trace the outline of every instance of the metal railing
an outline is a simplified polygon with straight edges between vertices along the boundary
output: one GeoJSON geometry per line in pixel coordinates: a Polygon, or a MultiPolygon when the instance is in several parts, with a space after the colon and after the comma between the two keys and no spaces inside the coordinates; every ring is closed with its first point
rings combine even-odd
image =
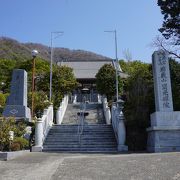
{"type": "Polygon", "coordinates": [[[77,113],[79,114],[77,114],[79,118],[78,125],[78,134],[79,144],[81,147],[81,139],[83,132],[84,128],[84,124],[86,109],[86,99],[84,96],[83,101],[80,106],[80,112],[77,113]]]}

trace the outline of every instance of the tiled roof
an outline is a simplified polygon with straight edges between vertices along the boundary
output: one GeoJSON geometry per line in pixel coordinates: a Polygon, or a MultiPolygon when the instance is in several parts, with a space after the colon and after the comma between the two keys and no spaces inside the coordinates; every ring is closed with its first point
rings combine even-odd
{"type": "MultiPolygon", "coordinates": [[[[83,60],[85,61],[79,60],[68,60],[60,62],[58,62],[58,65],[65,65],[72,68],[76,78],[79,79],[95,79],[95,76],[101,67],[105,64],[112,64],[110,65],[115,66],[115,62],[114,64],[113,59],[102,59],[97,60],[83,60]]],[[[120,77],[125,78],[127,77],[127,74],[126,74],[122,72],[119,73],[120,77]]],[[[116,66],[118,67],[118,71],[122,71],[121,70],[120,66],[116,66]]]]}
{"type": "Polygon", "coordinates": [[[65,65],[70,67],[73,68],[74,73],[76,78],[79,79],[94,79],[96,74],[99,70],[104,64],[112,64],[112,60],[96,60],[98,61],[92,60],[94,61],[68,61],[59,63],[62,65],[65,65]]]}

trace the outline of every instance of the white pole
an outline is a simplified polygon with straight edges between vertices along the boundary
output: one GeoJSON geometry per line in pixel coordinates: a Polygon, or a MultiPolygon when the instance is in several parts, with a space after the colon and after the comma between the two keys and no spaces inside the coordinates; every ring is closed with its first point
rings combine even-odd
{"type": "Polygon", "coordinates": [[[54,39],[58,37],[60,37],[58,36],[64,33],[63,31],[54,31],[56,32],[51,32],[51,58],[50,62],[51,60],[50,65],[50,86],[49,99],[50,103],[52,99],[52,73],[53,59],[53,34],[59,34],[55,37],[54,38],[54,39]]]}
{"type": "Polygon", "coordinates": [[[116,100],[118,103],[118,98],[119,100],[118,96],[119,92],[118,91],[118,62],[117,47],[117,34],[116,30],[111,30],[113,31],[103,31],[105,32],[114,33],[115,45],[115,61],[114,66],[115,64],[116,78],[116,100]]]}
{"type": "Polygon", "coordinates": [[[50,67],[50,90],[49,99],[50,103],[52,99],[52,70],[53,56],[53,39],[52,41],[53,32],[51,32],[51,54],[50,67]]]}
{"type": "Polygon", "coordinates": [[[116,101],[118,102],[119,97],[118,86],[118,61],[117,48],[117,35],[116,30],[114,30],[115,38],[115,51],[116,61],[115,65],[116,63],[116,101]]]}

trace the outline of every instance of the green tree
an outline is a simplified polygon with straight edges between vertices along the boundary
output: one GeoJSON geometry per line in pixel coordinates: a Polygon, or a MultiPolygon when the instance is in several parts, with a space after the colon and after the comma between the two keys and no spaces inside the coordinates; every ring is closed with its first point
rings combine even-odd
{"type": "MultiPolygon", "coordinates": [[[[69,67],[65,66],[54,66],[53,68],[52,85],[52,97],[53,103],[56,109],[58,107],[60,102],[64,95],[69,93],[77,86],[77,82],[75,77],[73,73],[73,69],[69,67]]],[[[50,74],[48,71],[47,73],[43,75],[37,83],[37,90],[41,90],[45,92],[49,95],[49,84],[50,74]]]]}
{"type": "Polygon", "coordinates": [[[13,70],[16,66],[16,61],[12,60],[2,59],[0,59],[0,92],[1,90],[4,94],[5,93],[9,92],[11,79],[11,75],[13,70]]]}
{"type": "Polygon", "coordinates": [[[124,109],[124,113],[126,121],[127,135],[127,143],[129,147],[130,150],[146,150],[147,136],[146,128],[149,127],[150,117],[150,113],[154,112],[154,102],[153,87],[152,68],[150,64],[143,63],[139,61],[134,61],[130,62],[120,61],[122,69],[127,72],[130,76],[124,81],[124,92],[126,96],[125,100],[124,109]]]}
{"type": "MultiPolygon", "coordinates": [[[[46,61],[40,58],[36,58],[35,67],[35,92],[36,90],[35,97],[36,104],[35,107],[35,113],[40,112],[44,109],[43,108],[47,106],[47,103],[46,103],[49,95],[49,83],[50,67],[49,62],[46,61]]],[[[64,66],[60,67],[56,65],[53,65],[53,79],[52,83],[53,93],[53,102],[56,107],[60,105],[59,104],[64,94],[71,92],[75,87],[76,87],[77,83],[75,76],[74,76],[72,68],[66,67],[64,66]]],[[[17,62],[16,60],[0,60],[0,89],[3,93],[8,92],[9,92],[10,88],[10,84],[12,76],[12,73],[13,69],[23,69],[27,71],[28,75],[28,86],[29,96],[28,105],[31,106],[31,98],[32,74],[32,60],[30,59],[31,60],[17,62]]],[[[3,106],[5,100],[3,95],[1,95],[1,102],[0,102],[3,106]]]]}
{"type": "MultiPolygon", "coordinates": [[[[40,81],[44,76],[50,72],[50,67],[49,62],[46,61],[42,59],[38,58],[36,58],[35,63],[35,87],[38,91],[39,90],[38,87],[38,81],[40,81]]],[[[28,81],[29,91],[31,91],[32,79],[32,60],[26,60],[28,61],[21,62],[18,67],[19,69],[23,69],[27,71],[28,73],[28,81]]]]}
{"type": "Polygon", "coordinates": [[[73,73],[73,69],[69,67],[65,66],[61,66],[59,67],[55,67],[53,73],[53,80],[52,84],[53,88],[53,100],[55,107],[58,107],[60,102],[60,101],[64,95],[69,93],[77,86],[77,82],[75,77],[73,73]]]}
{"type": "Polygon", "coordinates": [[[180,45],[180,11],[180,1],[178,0],[158,0],[158,6],[160,6],[162,14],[164,15],[164,19],[162,27],[159,30],[166,39],[168,39],[172,37],[176,37],[175,45],[180,45]]]}
{"type": "MultiPolygon", "coordinates": [[[[124,106],[124,112],[126,121],[127,135],[127,143],[130,150],[145,150],[147,143],[147,135],[146,128],[150,126],[150,114],[155,111],[154,87],[152,72],[152,68],[151,64],[143,63],[139,61],[126,62],[122,60],[120,62],[123,71],[127,72],[130,76],[124,81],[124,89],[126,96],[126,100],[124,106]]],[[[174,109],[176,111],[180,110],[180,101],[179,97],[180,91],[180,65],[177,61],[170,59],[170,67],[171,79],[173,99],[174,109]]]]}
{"type": "MultiPolygon", "coordinates": [[[[104,94],[106,95],[108,100],[112,100],[113,96],[115,95],[116,89],[116,73],[114,67],[110,64],[106,64],[101,67],[96,75],[96,83],[98,92],[103,95],[104,94]]],[[[119,83],[119,92],[122,93],[122,83],[120,79],[120,78],[118,79],[119,83]]]]}
{"type": "MultiPolygon", "coordinates": [[[[41,117],[42,113],[43,115],[43,110],[49,106],[50,104],[50,102],[48,100],[47,93],[43,91],[38,91],[34,92],[34,113],[36,117],[41,117]]],[[[32,94],[30,91],[28,94],[28,104],[30,108],[32,104],[32,94]]]]}
{"type": "Polygon", "coordinates": [[[171,83],[172,89],[173,101],[174,109],[175,111],[179,111],[180,109],[180,97],[179,99],[180,91],[180,63],[172,59],[170,59],[169,63],[170,63],[171,83]]]}

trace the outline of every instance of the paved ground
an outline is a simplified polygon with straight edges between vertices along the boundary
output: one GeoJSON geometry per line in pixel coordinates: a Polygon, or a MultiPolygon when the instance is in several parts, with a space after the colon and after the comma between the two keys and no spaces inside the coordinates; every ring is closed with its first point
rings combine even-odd
{"type": "Polygon", "coordinates": [[[0,161],[0,180],[58,180],[56,179],[65,180],[180,180],[180,153],[144,154],[74,154],[52,153],[31,153],[27,156],[23,156],[9,161],[0,161]]]}

